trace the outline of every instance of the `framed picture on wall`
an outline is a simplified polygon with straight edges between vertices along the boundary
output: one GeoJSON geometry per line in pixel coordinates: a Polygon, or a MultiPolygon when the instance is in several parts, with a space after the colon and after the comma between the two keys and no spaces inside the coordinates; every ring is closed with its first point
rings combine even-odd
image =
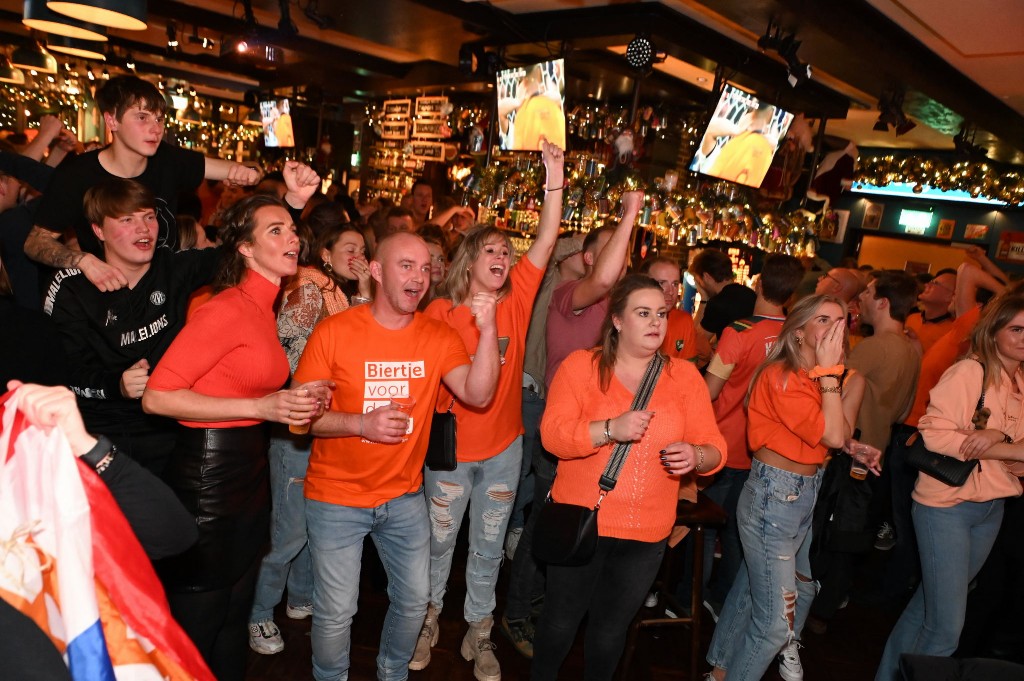
{"type": "Polygon", "coordinates": [[[949,219],[943,219],[939,221],[936,232],[936,238],[951,240],[955,226],[955,220],[949,219]]]}
{"type": "Polygon", "coordinates": [[[843,243],[848,222],[850,215],[850,211],[846,210],[833,210],[823,218],[819,235],[821,241],[832,243],[843,243]]]}
{"type": "Polygon", "coordinates": [[[965,231],[965,239],[970,240],[979,240],[987,238],[989,227],[988,225],[980,224],[967,224],[965,231]]]}
{"type": "Polygon", "coordinates": [[[861,229],[879,230],[882,216],[884,209],[884,205],[879,203],[871,203],[869,202],[865,208],[861,229]]]}

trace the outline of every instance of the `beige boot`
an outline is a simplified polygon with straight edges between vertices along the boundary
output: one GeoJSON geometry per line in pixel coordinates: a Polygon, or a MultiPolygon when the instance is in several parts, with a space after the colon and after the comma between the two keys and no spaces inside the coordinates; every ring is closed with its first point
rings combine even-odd
{"type": "Polygon", "coordinates": [[[490,634],[493,623],[493,617],[489,616],[482,621],[469,623],[469,629],[462,642],[461,653],[465,660],[474,660],[474,676],[477,681],[500,681],[501,677],[500,666],[493,652],[497,646],[490,640],[490,634]]]}
{"type": "Polygon", "coordinates": [[[438,619],[440,611],[432,605],[428,605],[428,610],[420,633],[417,642],[413,657],[408,666],[409,670],[423,670],[429,665],[431,658],[431,648],[436,645],[439,635],[438,619]]]}

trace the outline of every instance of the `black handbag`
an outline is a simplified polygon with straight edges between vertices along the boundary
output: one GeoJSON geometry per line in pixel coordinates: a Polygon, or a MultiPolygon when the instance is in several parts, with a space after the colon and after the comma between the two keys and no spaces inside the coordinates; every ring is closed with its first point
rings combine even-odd
{"type": "Polygon", "coordinates": [[[435,412],[432,416],[431,426],[425,463],[428,468],[434,471],[453,471],[457,468],[456,447],[456,416],[451,411],[454,399],[446,412],[435,412]]]}
{"type": "MultiPolygon", "coordinates": [[[[979,460],[971,460],[965,461],[954,457],[933,452],[927,449],[920,431],[915,431],[906,441],[906,461],[917,470],[934,478],[947,485],[958,487],[963,486],[974,469],[980,466],[979,460]]],[[[985,378],[983,374],[982,389],[976,408],[974,421],[976,429],[985,429],[980,420],[987,417],[984,406],[985,392],[985,378]]]]}
{"type": "MultiPolygon", "coordinates": [[[[556,502],[552,500],[550,491],[540,511],[533,539],[533,555],[541,563],[564,566],[578,566],[587,564],[592,558],[596,550],[598,539],[597,512],[604,498],[614,487],[632,443],[617,443],[599,482],[600,492],[596,504],[592,507],[556,502]]],[[[648,365],[630,409],[636,411],[645,409],[666,360],[657,353],[648,365]]]]}

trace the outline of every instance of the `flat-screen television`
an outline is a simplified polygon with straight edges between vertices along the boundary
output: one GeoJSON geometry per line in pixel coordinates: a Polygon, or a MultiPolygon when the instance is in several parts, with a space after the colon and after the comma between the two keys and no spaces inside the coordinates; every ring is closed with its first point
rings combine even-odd
{"type": "Polygon", "coordinates": [[[290,102],[286,97],[277,99],[264,99],[259,102],[264,144],[267,147],[295,147],[295,142],[292,121],[290,114],[290,102]]]}
{"type": "Polygon", "coordinates": [[[794,118],[793,114],[767,103],[733,86],[726,84],[689,169],[717,178],[753,187],[760,187],[778,148],[794,118]]]}
{"type": "Polygon", "coordinates": [[[564,109],[565,91],[564,59],[557,59],[522,67],[518,67],[502,70],[497,73],[497,104],[500,141],[500,148],[507,151],[518,150],[535,151],[540,149],[540,140],[544,138],[564,149],[566,145],[566,125],[564,109]]]}

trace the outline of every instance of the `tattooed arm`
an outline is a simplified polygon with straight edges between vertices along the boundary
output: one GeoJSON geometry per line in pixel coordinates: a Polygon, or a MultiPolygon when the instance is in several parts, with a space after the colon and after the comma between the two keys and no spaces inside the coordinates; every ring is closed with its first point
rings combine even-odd
{"type": "Polygon", "coordinates": [[[90,254],[70,249],[59,241],[59,234],[35,225],[26,239],[24,249],[27,256],[38,262],[58,269],[79,268],[89,281],[102,291],[115,291],[127,285],[127,280],[122,272],[90,254]]]}

